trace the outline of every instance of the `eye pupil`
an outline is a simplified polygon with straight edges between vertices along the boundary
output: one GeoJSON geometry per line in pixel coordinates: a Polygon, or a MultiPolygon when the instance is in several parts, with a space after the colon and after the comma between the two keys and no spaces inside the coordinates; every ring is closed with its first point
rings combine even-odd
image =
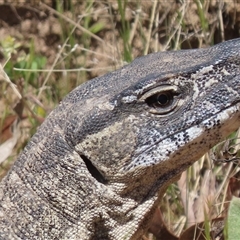
{"type": "Polygon", "coordinates": [[[166,106],[167,105],[171,102],[172,98],[173,97],[169,95],[171,94],[164,93],[162,93],[158,95],[157,98],[157,103],[162,106],[166,106]]]}

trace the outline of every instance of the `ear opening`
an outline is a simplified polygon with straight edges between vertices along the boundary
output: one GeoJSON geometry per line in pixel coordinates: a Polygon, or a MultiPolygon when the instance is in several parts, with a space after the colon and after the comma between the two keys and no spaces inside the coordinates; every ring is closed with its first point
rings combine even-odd
{"type": "Polygon", "coordinates": [[[108,182],[101,173],[92,163],[85,155],[80,155],[80,156],[83,160],[85,163],[88,170],[93,177],[99,182],[103,184],[107,184],[108,182]]]}

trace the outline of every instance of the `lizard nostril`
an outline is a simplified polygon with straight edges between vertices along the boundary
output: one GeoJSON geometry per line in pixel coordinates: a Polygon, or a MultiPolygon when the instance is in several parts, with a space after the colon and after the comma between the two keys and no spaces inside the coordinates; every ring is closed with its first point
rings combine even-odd
{"type": "Polygon", "coordinates": [[[83,160],[85,163],[88,170],[93,177],[99,182],[103,184],[107,184],[108,182],[100,172],[92,163],[85,155],[80,155],[80,156],[83,160]]]}

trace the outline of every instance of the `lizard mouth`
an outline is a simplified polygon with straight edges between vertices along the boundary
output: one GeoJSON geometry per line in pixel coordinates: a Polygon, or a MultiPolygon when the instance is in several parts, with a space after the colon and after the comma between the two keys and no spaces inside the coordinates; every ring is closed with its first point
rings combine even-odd
{"type": "MultiPolygon", "coordinates": [[[[195,141],[197,139],[201,138],[202,133],[214,129],[213,131],[218,131],[222,134],[222,138],[225,137],[240,126],[240,100],[234,102],[229,106],[220,110],[206,119],[199,121],[196,125],[196,123],[186,127],[180,130],[175,132],[174,135],[180,134],[184,132],[190,132],[190,138],[187,142],[183,142],[183,145],[180,144],[172,145],[169,144],[165,149],[169,146],[170,151],[166,150],[166,152],[159,157],[154,159],[149,157],[148,156],[148,160],[143,159],[142,155],[150,156],[150,152],[159,151],[156,146],[160,146],[161,143],[168,142],[169,136],[159,139],[150,146],[145,148],[138,152],[134,156],[134,160],[129,165],[125,165],[121,170],[125,171],[133,169],[139,165],[145,167],[158,164],[160,157],[162,162],[164,159],[168,159],[170,154],[176,152],[185,145],[195,141]],[[218,119],[218,123],[221,126],[214,126],[218,119]],[[228,119],[231,119],[228,124],[228,119]],[[173,147],[173,149],[170,148],[173,147]]],[[[211,139],[211,145],[215,141],[213,145],[217,143],[218,139],[211,139]]],[[[210,144],[205,141],[209,149],[210,144]]]]}
{"type": "MultiPolygon", "coordinates": [[[[145,202],[148,198],[149,200],[149,196],[153,196],[161,187],[165,182],[172,179],[176,176],[184,171],[198,159],[198,156],[194,159],[189,159],[189,154],[187,150],[181,155],[181,159],[188,159],[190,160],[183,163],[182,163],[178,161],[175,161],[174,165],[170,171],[164,173],[159,175],[155,182],[155,184],[149,190],[145,197],[142,200],[142,202],[145,202]]],[[[222,115],[222,121],[223,125],[225,123],[227,119],[231,118],[232,120],[221,129],[224,131],[226,131],[227,135],[238,128],[240,125],[240,100],[232,105],[220,111],[222,115]],[[235,124],[233,123],[234,121],[239,123],[235,124]]],[[[211,117],[201,122],[201,124],[204,124],[204,121],[206,121],[210,120],[218,115],[219,114],[216,114],[211,116],[211,117]]],[[[204,152],[199,152],[197,149],[196,153],[199,155],[204,154],[204,152]]],[[[179,161],[179,156],[176,154],[174,157],[175,160],[178,159],[179,161]]],[[[153,147],[153,146],[147,149],[149,150],[150,152],[153,147]]],[[[168,182],[169,185],[172,182],[168,182]]],[[[209,144],[208,146],[207,144],[208,148],[209,150],[209,144]]]]}

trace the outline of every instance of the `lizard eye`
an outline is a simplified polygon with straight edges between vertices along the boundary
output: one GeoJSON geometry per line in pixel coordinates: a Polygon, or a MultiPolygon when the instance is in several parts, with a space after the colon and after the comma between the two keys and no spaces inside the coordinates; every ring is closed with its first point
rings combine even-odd
{"type": "Polygon", "coordinates": [[[179,104],[179,97],[178,99],[179,92],[177,88],[178,87],[170,86],[160,86],[145,93],[141,98],[142,101],[143,99],[150,108],[150,112],[153,113],[161,115],[169,113],[175,109],[179,104]]]}
{"type": "Polygon", "coordinates": [[[169,106],[173,103],[174,97],[173,93],[170,91],[167,91],[159,93],[153,95],[149,97],[145,100],[148,105],[153,107],[156,108],[165,108],[169,106]]]}

